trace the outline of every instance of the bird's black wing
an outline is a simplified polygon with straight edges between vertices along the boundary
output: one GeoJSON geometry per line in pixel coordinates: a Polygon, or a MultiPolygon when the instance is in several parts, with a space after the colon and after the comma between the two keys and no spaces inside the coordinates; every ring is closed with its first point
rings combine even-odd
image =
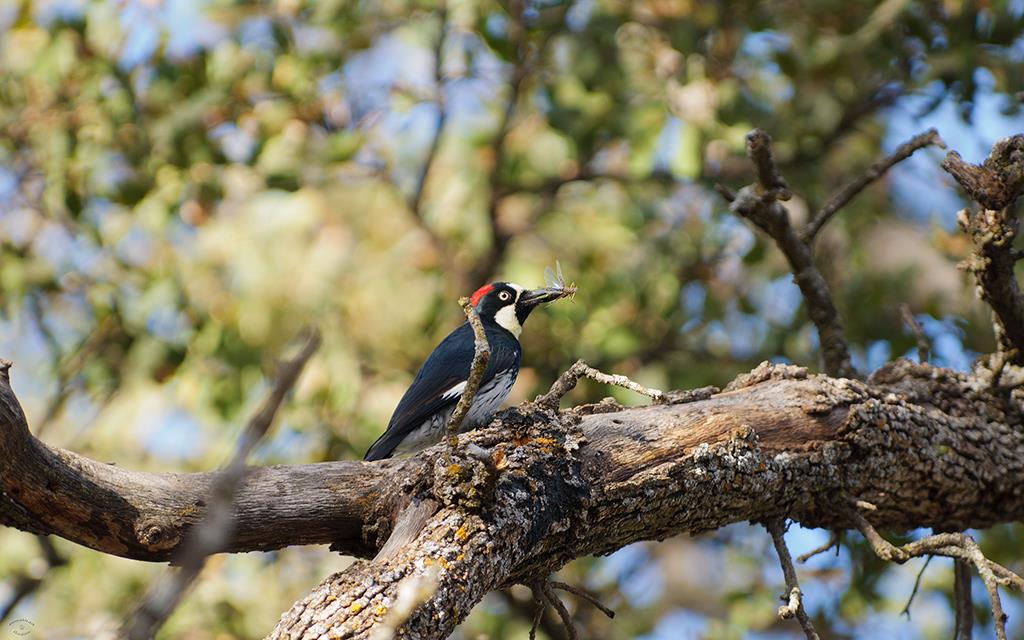
{"type": "MultiPolygon", "coordinates": [[[[365,461],[389,457],[402,440],[432,416],[458,403],[462,389],[452,392],[453,388],[467,380],[474,355],[475,343],[472,328],[467,321],[449,334],[431,353],[397,406],[389,422],[387,429],[369,449],[364,457],[365,461]]],[[[519,357],[519,346],[514,338],[502,336],[488,328],[487,333],[491,354],[481,383],[482,387],[493,378],[496,372],[517,364],[519,357]]]]}

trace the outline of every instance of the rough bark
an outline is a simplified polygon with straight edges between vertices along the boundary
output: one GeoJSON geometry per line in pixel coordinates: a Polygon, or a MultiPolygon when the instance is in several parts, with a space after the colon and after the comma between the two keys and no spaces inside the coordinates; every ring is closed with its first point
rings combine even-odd
{"type": "MultiPolygon", "coordinates": [[[[556,412],[530,403],[503,413],[492,427],[461,437],[465,455],[453,463],[439,446],[407,460],[268,467],[249,470],[236,501],[236,531],[225,551],[275,548],[292,544],[330,543],[345,553],[368,557],[382,546],[411,498],[433,500],[440,506],[410,543],[372,562],[362,562],[324,582],[283,617],[272,638],[369,637],[375,627],[400,629],[410,637],[443,638],[488,591],[515,583],[529,583],[581,555],[609,553],[632,542],[712,530],[733,522],[788,517],[808,526],[851,528],[847,499],[855,496],[878,506],[867,517],[876,527],[899,530],[927,527],[956,531],[1024,518],[1024,444],[1022,392],[992,389],[977,378],[925,365],[897,361],[866,382],[809,375],[803,368],[765,365],[740,377],[722,393],[687,396],[687,401],[625,409],[609,402],[556,412]]],[[[5,375],[0,378],[0,522],[30,531],[53,533],[102,551],[145,560],[168,560],[189,526],[201,520],[212,474],[155,474],[130,472],[47,446],[32,437],[5,375]]]]}
{"type": "Polygon", "coordinates": [[[975,275],[979,295],[993,310],[995,327],[1000,350],[1010,354],[1010,359],[1018,364],[1024,364],[1024,297],[1015,276],[1015,263],[1021,256],[1013,250],[1020,222],[1014,211],[1014,204],[1024,189],[1024,133],[998,140],[982,165],[965,163],[955,151],[949,153],[942,165],[960,184],[971,198],[981,205],[981,210],[973,214],[965,208],[957,216],[961,227],[972,239],[975,251],[960,266],[975,275]]]}
{"type": "Polygon", "coordinates": [[[439,484],[449,490],[449,499],[401,554],[331,576],[284,616],[271,638],[369,637],[378,626],[399,631],[411,638],[444,638],[480,599],[492,589],[535,580],[580,555],[608,553],[634,541],[712,530],[733,522],[789,516],[807,526],[851,528],[849,498],[857,497],[878,506],[868,517],[875,526],[899,530],[921,527],[956,530],[1018,519],[1024,511],[1024,432],[1020,430],[1021,397],[996,396],[965,375],[900,361],[882,370],[868,383],[807,375],[803,368],[762,366],[719,395],[698,401],[588,414],[593,407],[567,411],[557,417],[523,410],[505,414],[499,426],[516,436],[503,443],[493,429],[475,435],[476,444],[491,448],[495,486],[485,509],[465,509],[457,500],[464,486],[439,484]]]}

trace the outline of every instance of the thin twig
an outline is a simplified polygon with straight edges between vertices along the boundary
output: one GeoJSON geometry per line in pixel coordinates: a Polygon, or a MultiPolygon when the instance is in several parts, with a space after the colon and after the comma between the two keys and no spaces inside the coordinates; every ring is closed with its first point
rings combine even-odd
{"type": "Polygon", "coordinates": [[[826,552],[834,547],[838,557],[841,531],[837,530],[832,530],[829,539],[825,544],[800,555],[796,559],[797,563],[803,564],[813,557],[826,552]]]}
{"type": "Polygon", "coordinates": [[[831,196],[801,232],[802,239],[809,244],[813,242],[820,229],[842,208],[865,188],[883,175],[894,165],[909,157],[917,150],[932,145],[947,148],[935,129],[929,129],[902,144],[891,154],[875,161],[864,174],[846,185],[831,196]]]}
{"type": "Polygon", "coordinates": [[[973,640],[973,625],[974,615],[971,591],[971,576],[968,562],[961,559],[954,559],[954,591],[955,613],[955,640],[973,640]]]}
{"type": "Polygon", "coordinates": [[[929,555],[925,557],[925,561],[918,572],[910,595],[900,614],[904,615],[910,620],[910,608],[919,590],[923,575],[931,560],[934,556],[929,555]]]}
{"type": "Polygon", "coordinates": [[[273,388],[257,413],[252,417],[238,440],[234,454],[212,485],[206,517],[193,528],[174,562],[180,569],[168,571],[150,586],[141,603],[124,625],[121,635],[132,640],[146,640],[152,638],[176,607],[186,591],[202,570],[207,557],[222,550],[232,532],[232,507],[236,493],[246,474],[246,458],[268,431],[280,406],[298,378],[305,365],[320,345],[320,335],[315,331],[307,329],[302,347],[294,358],[280,365],[273,388]]]}
{"type": "Polygon", "coordinates": [[[566,591],[584,599],[598,609],[610,619],[614,619],[615,615],[614,611],[602,603],[593,595],[581,588],[570,585],[566,583],[555,581],[550,581],[552,588],[566,591]]]}
{"type": "Polygon", "coordinates": [[[486,333],[478,314],[468,298],[463,297],[459,301],[474,332],[474,355],[465,387],[446,427],[447,439],[450,448],[456,447],[458,443],[458,433],[477,393],[487,367],[490,355],[490,348],[486,333]]]}
{"type": "Polygon", "coordinates": [[[788,593],[788,603],[779,608],[779,616],[784,619],[796,617],[800,624],[808,640],[820,640],[806,612],[802,600],[797,574],[784,538],[785,528],[783,520],[779,518],[773,518],[764,524],[771,536],[783,571],[788,593]]]}
{"type": "Polygon", "coordinates": [[[541,588],[539,584],[531,587],[531,591],[535,607],[529,637],[530,640],[536,640],[536,632],[541,623],[545,609],[544,596],[541,588]]]}
{"type": "Polygon", "coordinates": [[[928,363],[931,345],[922,327],[906,303],[901,303],[899,309],[904,322],[912,332],[916,340],[919,362],[924,363],[928,363]]]}
{"type": "Polygon", "coordinates": [[[563,624],[563,626],[567,634],[568,640],[578,640],[578,634],[575,627],[575,624],[570,613],[563,602],[554,592],[550,583],[545,581],[543,584],[543,593],[548,602],[555,610],[558,614],[563,624]]]}
{"type": "Polygon", "coordinates": [[[886,541],[858,511],[851,509],[848,514],[856,527],[864,536],[876,554],[882,559],[902,564],[912,558],[927,555],[938,555],[963,560],[972,564],[980,576],[988,594],[992,611],[997,640],[1006,640],[1006,615],[1002,608],[998,587],[1003,586],[1024,592],[1024,579],[1008,569],[986,558],[972,537],[959,533],[938,533],[897,547],[886,541]]]}
{"type": "Polygon", "coordinates": [[[658,403],[668,402],[668,396],[660,390],[646,387],[633,381],[624,375],[614,374],[606,374],[589,366],[582,360],[578,360],[558,378],[547,393],[536,398],[535,402],[538,406],[551,410],[556,409],[560,400],[577,385],[580,378],[589,378],[601,383],[622,387],[648,397],[658,403]]]}

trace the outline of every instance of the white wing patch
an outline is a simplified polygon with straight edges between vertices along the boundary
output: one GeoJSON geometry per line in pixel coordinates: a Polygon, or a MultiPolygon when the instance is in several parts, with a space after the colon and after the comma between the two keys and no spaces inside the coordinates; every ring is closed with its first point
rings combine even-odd
{"type": "Polygon", "coordinates": [[[460,383],[455,385],[446,391],[442,394],[442,398],[448,399],[453,398],[458,398],[462,394],[468,383],[464,381],[460,383]]]}

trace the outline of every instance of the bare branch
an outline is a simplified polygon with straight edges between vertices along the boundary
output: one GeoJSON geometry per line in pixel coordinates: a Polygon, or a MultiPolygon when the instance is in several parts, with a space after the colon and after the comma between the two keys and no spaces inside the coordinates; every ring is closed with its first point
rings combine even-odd
{"type": "Polygon", "coordinates": [[[601,602],[592,594],[581,588],[570,585],[566,583],[551,580],[550,584],[552,588],[569,592],[585,600],[601,611],[605,615],[610,619],[614,619],[616,613],[601,602]]]}
{"type": "Polygon", "coordinates": [[[857,374],[851,363],[849,351],[827,283],[814,263],[810,247],[793,229],[787,211],[777,200],[790,198],[788,187],[778,172],[771,149],[771,139],[766,132],[756,129],[747,134],[748,153],[759,175],[759,182],[743,188],[737,193],[717,185],[716,189],[730,204],[730,209],[734,214],[747,219],[773,239],[788,261],[796,283],[800,289],[808,309],[808,313],[819,334],[825,371],[831,376],[855,378],[857,374]]]}
{"type": "Polygon", "coordinates": [[[763,129],[755,129],[747,134],[746,141],[747,153],[758,174],[758,182],[762,189],[762,194],[774,200],[788,200],[791,196],[787,183],[779,173],[771,146],[771,138],[763,129]]]}
{"type": "Polygon", "coordinates": [[[554,592],[550,583],[546,581],[542,583],[542,591],[547,601],[555,610],[558,614],[561,620],[569,640],[578,640],[579,637],[572,617],[565,605],[558,596],[554,592]]]}
{"type": "Polygon", "coordinates": [[[921,325],[917,320],[910,308],[906,303],[902,303],[899,308],[903,321],[912,332],[916,340],[919,362],[924,363],[928,362],[931,345],[921,325]]]}
{"type": "Polygon", "coordinates": [[[832,530],[829,539],[825,544],[820,546],[797,557],[796,560],[798,563],[803,564],[813,557],[826,552],[835,547],[838,557],[841,534],[841,530],[832,530]]]}
{"type": "Polygon", "coordinates": [[[954,560],[954,591],[955,613],[955,640],[973,640],[973,626],[974,614],[971,590],[971,576],[968,562],[959,558],[954,560]]]}
{"type": "Polygon", "coordinates": [[[800,587],[790,553],[784,539],[785,526],[782,518],[774,518],[766,521],[765,526],[770,534],[783,571],[788,593],[788,603],[779,608],[779,616],[783,619],[789,619],[795,617],[799,622],[808,640],[819,640],[819,637],[805,611],[802,600],[800,587]]]}
{"type": "Polygon", "coordinates": [[[280,365],[275,384],[260,410],[253,416],[238,441],[234,455],[214,483],[208,500],[209,510],[205,519],[191,531],[188,539],[175,560],[181,569],[172,570],[153,583],[138,608],[124,626],[122,634],[133,640],[151,639],[176,607],[187,589],[200,573],[208,556],[224,548],[233,527],[232,506],[246,471],[245,462],[252,450],[268,431],[280,406],[298,378],[306,363],[320,346],[320,335],[314,331],[307,331],[303,346],[296,357],[280,365]]]}
{"type": "Polygon", "coordinates": [[[928,555],[917,574],[915,580],[911,593],[904,607],[901,611],[901,614],[906,616],[909,620],[910,616],[910,608],[919,590],[923,575],[930,563],[933,556],[928,555]]]}
{"type": "Polygon", "coordinates": [[[995,316],[995,330],[1000,350],[1007,352],[1016,349],[1015,363],[1024,365],[1024,298],[1014,272],[1017,259],[1013,246],[1018,233],[1019,221],[1012,209],[1013,204],[1024,189],[1024,133],[997,141],[983,165],[974,165],[964,162],[955,151],[948,154],[942,165],[981,206],[982,210],[972,214],[965,209],[958,213],[957,220],[961,227],[970,237],[974,245],[974,253],[961,263],[961,267],[973,274],[978,284],[978,290],[982,298],[992,309],[995,316]]]}
{"type": "Polygon", "coordinates": [[[914,137],[902,144],[891,154],[875,161],[864,174],[846,185],[831,196],[801,232],[801,237],[808,245],[813,242],[821,228],[843,207],[870,184],[881,177],[894,165],[909,157],[917,150],[932,145],[947,148],[935,129],[930,129],[914,137]]]}
{"type": "Polygon", "coordinates": [[[545,599],[539,584],[531,588],[532,595],[535,608],[529,636],[529,640],[536,640],[536,633],[541,623],[545,609],[545,599]]]}
{"type": "Polygon", "coordinates": [[[998,210],[1006,208],[1013,204],[1024,190],[1024,134],[1019,134],[996,141],[987,159],[980,165],[975,165],[965,162],[956,151],[949,152],[942,164],[942,168],[952,175],[971,198],[987,209],[998,210]]]}
{"type": "Polygon", "coordinates": [[[474,355],[465,387],[446,427],[447,439],[449,448],[455,448],[458,443],[458,434],[462,424],[472,405],[486,370],[490,355],[490,349],[485,330],[478,315],[469,298],[462,298],[459,302],[462,307],[473,330],[474,336],[474,355]]]}
{"type": "Polygon", "coordinates": [[[1006,640],[1005,622],[1007,617],[1002,608],[998,587],[1003,586],[1024,592],[1024,579],[1011,571],[986,558],[972,537],[959,533],[945,533],[935,534],[897,547],[882,538],[871,524],[858,512],[851,510],[851,516],[857,527],[879,557],[885,560],[902,564],[911,558],[926,555],[938,555],[969,563],[974,566],[982,580],[988,593],[992,610],[996,635],[999,640],[1006,640]]]}
{"type": "Polygon", "coordinates": [[[535,404],[549,410],[557,409],[559,401],[576,386],[580,378],[589,378],[601,383],[625,388],[650,398],[657,403],[665,403],[668,399],[668,395],[659,390],[645,387],[623,375],[613,374],[606,374],[589,366],[582,360],[578,360],[558,378],[547,393],[535,399],[535,404]]]}

